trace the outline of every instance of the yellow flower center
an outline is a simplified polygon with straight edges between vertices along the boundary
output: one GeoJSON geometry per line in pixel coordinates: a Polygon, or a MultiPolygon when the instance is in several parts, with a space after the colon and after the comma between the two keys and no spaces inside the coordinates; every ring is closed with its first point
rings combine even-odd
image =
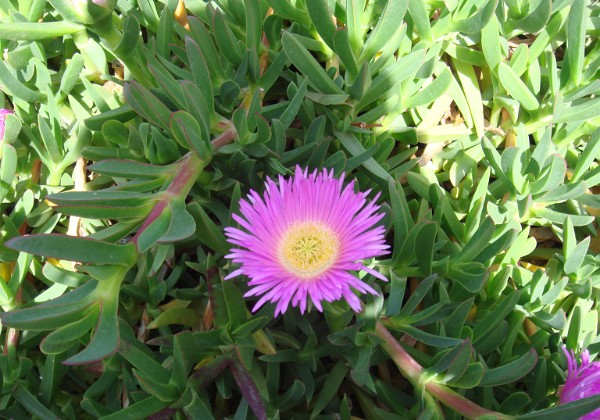
{"type": "Polygon", "coordinates": [[[286,269],[299,277],[309,279],[323,272],[331,266],[335,260],[337,256],[339,248],[339,242],[337,236],[334,231],[324,224],[320,222],[303,222],[291,226],[284,234],[279,246],[279,260],[286,269]]]}

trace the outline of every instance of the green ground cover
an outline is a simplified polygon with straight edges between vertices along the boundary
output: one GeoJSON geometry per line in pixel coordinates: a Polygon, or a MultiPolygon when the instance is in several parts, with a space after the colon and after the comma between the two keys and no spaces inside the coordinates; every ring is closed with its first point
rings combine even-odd
{"type": "Polygon", "coordinates": [[[600,123],[600,4],[583,0],[225,0],[0,0],[0,107],[11,111],[0,114],[0,198],[1,418],[217,418],[346,419],[575,418],[600,407],[596,378],[582,389],[585,399],[561,405],[567,360],[563,349],[600,354],[597,301],[600,291],[599,187],[600,123]],[[277,300],[252,311],[259,297],[243,297],[250,289],[246,275],[223,280],[241,266],[231,259],[226,227],[239,228],[244,199],[252,189],[262,197],[268,177],[281,184],[294,175],[297,165],[310,171],[328,169],[336,179],[343,175],[380,207],[382,232],[390,251],[388,255],[364,254],[361,267],[347,270],[377,293],[356,293],[363,310],[353,312],[349,299],[313,299],[305,312],[289,303],[275,316],[277,300]]]}

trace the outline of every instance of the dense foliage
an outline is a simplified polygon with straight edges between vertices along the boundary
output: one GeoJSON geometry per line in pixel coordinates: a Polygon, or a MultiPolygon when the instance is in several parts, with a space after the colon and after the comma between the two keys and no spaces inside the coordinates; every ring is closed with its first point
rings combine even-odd
{"type": "Polygon", "coordinates": [[[225,0],[206,2],[199,0],[0,0],[0,107],[7,109],[0,164],[0,296],[2,331],[0,418],[320,418],[510,418],[573,418],[600,406],[599,397],[557,406],[567,363],[562,347],[599,354],[598,309],[600,270],[598,227],[600,170],[600,80],[600,6],[583,0],[225,0]],[[365,263],[390,279],[386,283],[363,271],[357,274],[381,294],[360,296],[365,309],[356,315],[343,300],[303,314],[296,307],[275,318],[272,303],[251,314],[256,298],[245,299],[245,279],[222,280],[234,270],[224,232],[250,189],[263,193],[265,179],[291,175],[297,165],[310,170],[328,168],[353,180],[382,206],[389,255],[365,263]]]}

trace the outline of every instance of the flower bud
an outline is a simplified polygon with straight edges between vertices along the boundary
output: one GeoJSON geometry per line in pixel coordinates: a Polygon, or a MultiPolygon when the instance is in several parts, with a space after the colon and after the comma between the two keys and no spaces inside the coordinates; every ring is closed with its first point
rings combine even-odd
{"type": "Polygon", "coordinates": [[[79,23],[91,25],[111,15],[116,7],[117,0],[50,0],[51,4],[59,11],[64,18],[79,23]]]}
{"type": "Polygon", "coordinates": [[[0,140],[2,140],[4,136],[6,117],[7,115],[13,113],[13,111],[6,109],[0,109],[0,140]]]}

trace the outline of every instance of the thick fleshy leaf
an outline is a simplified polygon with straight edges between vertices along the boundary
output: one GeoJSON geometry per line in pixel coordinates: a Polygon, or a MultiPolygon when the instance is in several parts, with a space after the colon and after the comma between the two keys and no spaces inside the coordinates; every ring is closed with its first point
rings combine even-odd
{"type": "Polygon", "coordinates": [[[343,361],[339,361],[332,369],[327,376],[321,392],[318,395],[314,406],[312,412],[313,417],[320,413],[334,396],[337,392],[340,385],[347,374],[349,369],[345,365],[343,361]]]}
{"type": "Polygon", "coordinates": [[[502,366],[492,369],[486,371],[480,383],[481,386],[496,386],[513,382],[521,378],[534,368],[538,358],[537,352],[533,348],[516,360],[502,366]]]}
{"type": "Polygon", "coordinates": [[[359,56],[358,60],[359,64],[370,60],[376,53],[380,51],[389,40],[393,38],[393,34],[401,28],[404,16],[407,11],[409,0],[388,0],[377,24],[370,34],[359,56]]]}
{"type": "Polygon", "coordinates": [[[37,90],[33,90],[21,82],[8,68],[4,61],[0,61],[0,82],[3,86],[3,90],[11,95],[28,102],[35,102],[44,100],[46,96],[44,93],[37,90]]]}
{"type": "Polygon", "coordinates": [[[188,148],[193,151],[203,160],[209,160],[210,158],[211,145],[209,139],[206,137],[207,129],[202,129],[198,121],[188,113],[184,111],[178,111],[172,114],[170,121],[171,130],[174,136],[181,145],[188,148]]]}
{"type": "Polygon", "coordinates": [[[138,254],[133,244],[117,245],[105,242],[83,238],[52,234],[50,235],[30,235],[14,238],[6,243],[6,246],[16,250],[42,256],[85,263],[100,264],[110,264],[124,266],[128,267],[133,265],[137,259],[138,254]]]}
{"type": "Polygon", "coordinates": [[[0,38],[18,41],[35,41],[47,39],[51,39],[80,32],[85,30],[84,26],[75,23],[64,21],[58,21],[56,22],[36,22],[0,23],[0,38]]]}
{"type": "Polygon", "coordinates": [[[168,129],[171,115],[171,111],[153,94],[141,84],[134,81],[127,84],[124,91],[127,102],[136,112],[148,120],[157,124],[164,129],[168,129]]]}
{"type": "Polygon", "coordinates": [[[342,94],[343,92],[334,82],[331,78],[320,65],[311,55],[308,51],[296,38],[293,34],[285,32],[282,38],[283,48],[289,60],[307,77],[309,84],[313,86],[322,93],[331,94],[342,94]]]}
{"type": "Polygon", "coordinates": [[[128,105],[124,105],[120,107],[88,118],[84,122],[87,128],[97,131],[101,130],[105,123],[111,121],[116,120],[124,123],[132,119],[136,116],[136,113],[132,107],[128,105]]]}
{"type": "MultiPolygon", "coordinates": [[[[93,164],[88,167],[89,170],[100,174],[108,175],[113,177],[151,179],[161,176],[168,173],[174,172],[175,167],[168,165],[156,165],[121,159],[108,159],[93,164]]],[[[61,198],[60,194],[57,198],[61,198]]]]}
{"type": "Polygon", "coordinates": [[[334,22],[332,12],[329,8],[327,0],[314,0],[306,3],[306,7],[312,22],[320,36],[323,40],[331,49],[335,49],[334,42],[334,35],[336,31],[336,26],[334,22]]]}
{"type": "Polygon", "coordinates": [[[2,313],[1,318],[4,325],[25,330],[38,331],[50,330],[62,327],[71,323],[79,321],[94,302],[89,299],[85,299],[86,296],[82,294],[82,301],[65,304],[40,305],[4,313],[2,313]]]}
{"type": "Polygon", "coordinates": [[[534,111],[539,109],[540,105],[538,100],[535,96],[510,66],[504,63],[500,63],[498,69],[498,76],[504,88],[518,101],[519,101],[524,108],[529,111],[534,111]]]}
{"type": "Polygon", "coordinates": [[[64,363],[68,365],[78,365],[91,363],[105,358],[117,351],[119,340],[119,326],[117,313],[118,303],[118,295],[104,299],[101,305],[99,318],[99,322],[94,330],[92,338],[90,342],[83,351],[67,359],[64,363]]]}
{"type": "Polygon", "coordinates": [[[98,321],[99,307],[96,303],[86,314],[76,321],[63,326],[55,330],[44,338],[40,346],[41,351],[47,354],[59,354],[67,350],[84,335],[88,334],[91,329],[96,326],[98,321]]]}

